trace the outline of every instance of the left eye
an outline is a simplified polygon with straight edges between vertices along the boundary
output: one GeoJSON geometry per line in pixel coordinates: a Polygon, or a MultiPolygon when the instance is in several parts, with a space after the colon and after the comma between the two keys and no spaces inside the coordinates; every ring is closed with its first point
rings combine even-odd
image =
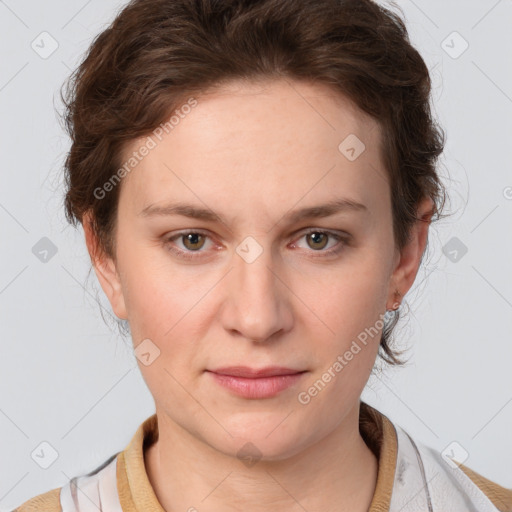
{"type": "Polygon", "coordinates": [[[316,250],[315,251],[324,249],[327,246],[329,238],[333,239],[336,236],[331,233],[323,231],[315,230],[317,231],[312,231],[305,234],[301,238],[305,237],[307,245],[312,249],[316,250]]]}
{"type": "Polygon", "coordinates": [[[344,237],[333,232],[316,229],[312,229],[304,234],[298,240],[305,238],[307,246],[306,248],[312,249],[313,252],[332,253],[342,249],[337,247],[339,243],[345,241],[344,237]],[[333,243],[327,248],[330,239],[333,243]]]}

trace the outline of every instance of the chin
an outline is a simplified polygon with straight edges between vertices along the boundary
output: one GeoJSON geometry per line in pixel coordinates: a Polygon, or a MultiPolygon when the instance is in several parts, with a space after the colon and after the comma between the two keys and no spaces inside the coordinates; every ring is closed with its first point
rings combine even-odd
{"type": "Polygon", "coordinates": [[[215,449],[231,457],[237,458],[242,461],[247,460],[248,467],[256,461],[275,461],[286,460],[302,450],[306,442],[304,434],[290,432],[290,428],[281,430],[279,424],[283,419],[281,414],[277,420],[273,418],[267,422],[259,422],[257,426],[250,422],[245,426],[239,423],[236,427],[226,423],[222,423],[231,436],[227,433],[220,439],[205,439],[207,443],[215,449]]]}

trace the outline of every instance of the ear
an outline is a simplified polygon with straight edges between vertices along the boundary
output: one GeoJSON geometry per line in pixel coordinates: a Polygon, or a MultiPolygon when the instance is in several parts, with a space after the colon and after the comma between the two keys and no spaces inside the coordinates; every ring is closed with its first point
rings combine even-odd
{"type": "Polygon", "coordinates": [[[394,269],[390,281],[387,300],[387,309],[397,309],[403,296],[408,292],[415,280],[421,261],[422,256],[428,239],[428,232],[434,208],[434,204],[431,198],[425,198],[418,204],[415,224],[411,227],[410,238],[408,242],[397,255],[394,269]]]}
{"type": "Polygon", "coordinates": [[[104,253],[99,246],[98,240],[92,228],[90,211],[83,215],[82,225],[84,230],[87,248],[97,277],[103,290],[107,297],[116,316],[121,319],[126,319],[128,318],[118,270],[113,260],[104,253]]]}

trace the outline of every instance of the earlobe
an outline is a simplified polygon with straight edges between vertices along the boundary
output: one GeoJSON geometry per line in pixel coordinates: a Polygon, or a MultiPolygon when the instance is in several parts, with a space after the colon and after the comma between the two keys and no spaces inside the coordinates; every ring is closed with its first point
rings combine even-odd
{"type": "Polygon", "coordinates": [[[102,288],[110,303],[114,313],[120,319],[128,319],[119,273],[113,260],[104,253],[99,246],[97,238],[93,230],[89,213],[85,213],[82,223],[87,247],[95,273],[102,288]]]}

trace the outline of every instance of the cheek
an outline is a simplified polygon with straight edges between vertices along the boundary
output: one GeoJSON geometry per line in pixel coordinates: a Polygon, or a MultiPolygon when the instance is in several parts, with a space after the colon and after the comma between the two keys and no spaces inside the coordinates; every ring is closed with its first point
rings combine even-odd
{"type": "Polygon", "coordinates": [[[299,297],[304,297],[307,304],[319,319],[323,320],[332,332],[344,339],[357,335],[359,331],[375,323],[380,314],[384,313],[388,286],[384,261],[378,262],[361,254],[354,258],[354,262],[341,265],[335,270],[314,280],[305,280],[295,288],[299,297]]]}
{"type": "Polygon", "coordinates": [[[181,388],[176,381],[180,382],[188,389],[192,389],[193,379],[190,369],[196,367],[197,347],[194,341],[198,336],[197,331],[200,327],[201,304],[197,302],[201,295],[196,284],[184,282],[183,277],[151,266],[146,259],[145,266],[135,264],[134,269],[143,269],[126,275],[128,294],[127,308],[134,347],[136,351],[139,343],[149,339],[152,343],[144,342],[158,355],[148,366],[139,359],[138,364],[142,375],[153,395],[168,401],[183,400],[181,388]]]}
{"type": "Polygon", "coordinates": [[[138,271],[131,271],[126,276],[127,284],[125,294],[126,306],[132,332],[134,335],[152,338],[161,338],[163,333],[167,332],[171,327],[176,309],[179,305],[179,301],[174,298],[176,294],[172,292],[167,280],[148,272],[148,268],[141,265],[136,267],[142,270],[138,271]]]}
{"type": "Polygon", "coordinates": [[[159,351],[159,356],[151,366],[139,365],[145,379],[151,387],[162,385],[167,390],[172,380],[166,369],[180,381],[184,383],[192,379],[190,368],[202,367],[204,361],[200,361],[202,353],[199,340],[203,339],[207,330],[212,308],[211,298],[214,294],[208,294],[218,279],[214,274],[200,280],[194,273],[180,270],[163,259],[156,248],[131,254],[125,275],[127,297],[126,304],[134,348],[144,340],[149,339],[154,343],[159,351]]]}
{"type": "Polygon", "coordinates": [[[119,251],[123,256],[121,263],[123,271],[123,293],[132,331],[139,336],[163,339],[171,335],[173,327],[180,318],[184,317],[195,294],[194,290],[197,285],[170,265],[165,250],[161,246],[145,247],[141,245],[140,241],[134,240],[130,244],[125,242],[124,252],[119,251]]]}
{"type": "Polygon", "coordinates": [[[298,293],[307,298],[313,314],[309,323],[310,338],[315,340],[315,357],[318,370],[313,380],[318,379],[326,383],[317,404],[332,400],[350,400],[362,391],[369,377],[377,356],[382,329],[387,289],[385,261],[376,257],[374,250],[368,250],[364,255],[362,250],[354,260],[343,265],[330,275],[316,281],[315,287],[311,281],[307,286],[303,281],[303,287],[298,293]],[[319,336],[317,328],[311,327],[313,323],[326,335],[319,336]]]}
{"type": "Polygon", "coordinates": [[[315,336],[315,357],[318,364],[317,369],[309,384],[322,390],[315,401],[318,407],[328,403],[348,403],[361,394],[372,370],[377,356],[382,329],[384,325],[383,320],[385,295],[385,289],[379,276],[368,273],[364,278],[358,275],[347,276],[338,283],[331,282],[324,297],[315,296],[313,300],[315,314],[330,328],[324,330],[327,336],[315,336]]]}

